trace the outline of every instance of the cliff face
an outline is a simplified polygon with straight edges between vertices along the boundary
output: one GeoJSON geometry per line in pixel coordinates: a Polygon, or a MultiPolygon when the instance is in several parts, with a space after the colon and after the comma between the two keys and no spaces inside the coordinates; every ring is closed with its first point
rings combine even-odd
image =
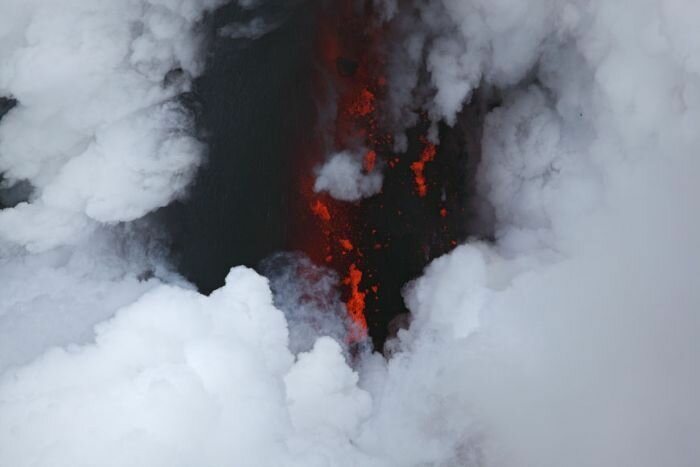
{"type": "Polygon", "coordinates": [[[173,238],[172,247],[181,272],[205,293],[221,286],[229,268],[240,263],[257,268],[264,259],[279,251],[300,251],[316,263],[335,271],[340,278],[338,287],[356,331],[350,331],[349,341],[363,341],[369,335],[380,349],[389,334],[389,322],[406,313],[401,289],[433,259],[450,251],[473,230],[470,181],[479,155],[479,98],[461,114],[457,126],[440,125],[429,139],[430,123],[418,110],[405,118],[419,122],[406,131],[403,150],[396,150],[394,129],[405,124],[390,121],[387,110],[390,82],[386,74],[385,40],[391,29],[380,21],[370,7],[351,2],[304,2],[288,6],[271,2],[252,20],[246,10],[231,6],[220,9],[207,22],[212,31],[206,72],[188,98],[197,115],[201,135],[209,146],[208,161],[200,171],[188,199],[166,209],[167,227],[173,238]],[[359,159],[362,176],[380,176],[383,180],[380,191],[353,201],[339,200],[313,187],[320,166],[334,155],[344,151],[359,159]]]}
{"type": "MultiPolygon", "coordinates": [[[[172,233],[173,247],[181,272],[203,291],[208,292],[221,286],[230,268],[238,263],[256,267],[261,259],[288,246],[289,202],[294,152],[311,131],[316,113],[311,85],[313,18],[311,5],[288,6],[289,2],[269,2],[264,12],[277,27],[255,40],[227,35],[231,25],[250,24],[251,13],[234,6],[223,7],[210,17],[206,26],[210,32],[209,54],[205,73],[195,84],[190,100],[196,112],[200,135],[208,145],[207,161],[200,171],[187,199],[168,208],[165,213],[167,230],[172,233]]],[[[256,17],[262,13],[256,9],[256,17]]]]}

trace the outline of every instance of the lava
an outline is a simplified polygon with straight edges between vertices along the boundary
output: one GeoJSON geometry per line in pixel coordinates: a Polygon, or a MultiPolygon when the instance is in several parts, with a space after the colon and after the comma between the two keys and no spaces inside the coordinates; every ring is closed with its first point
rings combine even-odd
{"type": "Polygon", "coordinates": [[[349,107],[348,111],[350,115],[358,117],[365,117],[371,114],[375,109],[374,103],[375,99],[374,93],[369,90],[365,88],[360,93],[354,100],[353,104],[349,107]]]}
{"type": "Polygon", "coordinates": [[[342,283],[350,287],[350,295],[346,305],[349,314],[352,320],[357,326],[351,333],[349,337],[351,342],[355,342],[360,341],[366,338],[368,328],[365,316],[365,304],[366,292],[360,291],[360,285],[362,280],[363,274],[354,263],[351,264],[347,275],[342,283]]]}
{"type": "Polygon", "coordinates": [[[324,203],[319,200],[315,200],[310,209],[318,218],[325,222],[330,222],[331,218],[330,212],[328,208],[324,203]]]}
{"type": "MultiPolygon", "coordinates": [[[[323,109],[331,109],[332,114],[319,122],[319,138],[311,143],[305,152],[309,156],[301,169],[311,174],[329,153],[347,150],[357,152],[364,149],[363,168],[365,173],[373,172],[377,164],[376,141],[389,141],[387,136],[379,135],[377,119],[377,100],[385,80],[379,80],[380,61],[376,52],[375,42],[379,40],[378,33],[364,14],[358,14],[353,1],[339,1],[332,7],[322,8],[319,14],[317,44],[322,73],[318,76],[319,101],[323,109]]],[[[322,260],[344,276],[342,283],[348,316],[353,323],[349,338],[350,343],[361,342],[367,338],[367,321],[365,315],[365,292],[362,288],[363,271],[362,231],[356,227],[360,223],[359,206],[355,203],[339,202],[324,194],[316,193],[311,187],[313,183],[306,181],[299,185],[301,193],[314,217],[321,221],[313,231],[304,228],[299,242],[303,251],[313,258],[318,258],[319,251],[323,256],[322,260]]]]}
{"type": "MultiPolygon", "coordinates": [[[[475,103],[453,128],[440,124],[433,126],[421,108],[405,110],[407,120],[419,122],[402,135],[405,150],[397,154],[392,136],[399,125],[389,120],[396,112],[389,112],[392,82],[387,63],[395,30],[375,16],[371,1],[336,0],[323,2],[299,2],[292,15],[281,26],[243,49],[238,41],[218,37],[208,62],[209,71],[194,86],[202,101],[202,113],[196,112],[197,124],[209,136],[210,162],[202,168],[188,198],[166,209],[165,216],[173,237],[172,248],[179,270],[205,294],[221,286],[231,266],[242,264],[255,268],[278,251],[300,251],[314,263],[336,271],[341,300],[346,303],[350,349],[361,349],[370,337],[378,350],[396,328],[394,318],[407,313],[402,294],[405,284],[418,276],[430,260],[447,252],[467,237],[468,200],[479,156],[481,109],[489,110],[475,103]],[[343,202],[315,190],[317,169],[330,157],[341,152],[354,155],[361,166],[362,175],[381,175],[384,181],[377,195],[353,202],[343,202]],[[427,142],[428,130],[437,130],[438,147],[427,142]],[[245,109],[227,116],[233,107],[245,109]]],[[[223,25],[238,21],[239,6],[235,3],[222,9],[218,22],[223,25]]],[[[473,102],[480,103],[478,92],[473,102]]]]}
{"type": "MultiPolygon", "coordinates": [[[[457,236],[447,222],[447,206],[454,206],[454,199],[445,200],[429,194],[428,186],[439,186],[439,181],[427,179],[426,165],[436,159],[438,148],[426,139],[427,123],[424,117],[420,126],[409,132],[409,150],[404,154],[394,153],[391,132],[383,127],[382,109],[390,84],[385,75],[382,44],[384,32],[367,1],[363,9],[357,7],[359,2],[340,0],[319,10],[316,44],[319,64],[316,84],[319,113],[318,126],[306,147],[300,150],[298,194],[306,211],[294,216],[300,219],[294,247],[302,251],[314,261],[327,264],[341,276],[342,295],[350,323],[348,343],[363,343],[369,336],[369,325],[373,328],[372,337],[376,344],[383,343],[391,318],[405,311],[400,291],[406,282],[416,276],[429,260],[452,249],[451,239],[457,236]],[[366,174],[386,168],[384,187],[378,195],[355,202],[337,201],[327,194],[314,191],[313,175],[328,156],[342,151],[347,151],[362,159],[362,171],[366,174]]],[[[450,167],[445,173],[453,177],[455,171],[450,167]]]]}
{"type": "Polygon", "coordinates": [[[370,150],[365,154],[363,164],[363,168],[366,173],[371,173],[374,169],[376,165],[376,161],[377,155],[374,150],[370,150]]]}
{"type": "Polygon", "coordinates": [[[415,179],[416,191],[420,197],[425,197],[428,191],[427,187],[426,178],[424,173],[426,164],[434,160],[436,155],[436,146],[428,141],[423,139],[425,146],[424,150],[421,152],[419,160],[412,163],[410,167],[414,174],[415,179]]]}

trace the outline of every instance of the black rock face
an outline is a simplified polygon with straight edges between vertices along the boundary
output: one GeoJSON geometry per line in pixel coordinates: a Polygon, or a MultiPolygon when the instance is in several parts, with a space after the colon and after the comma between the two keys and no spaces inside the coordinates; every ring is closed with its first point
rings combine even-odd
{"type": "MultiPolygon", "coordinates": [[[[32,186],[27,182],[23,182],[8,184],[1,173],[0,176],[0,209],[13,207],[23,201],[27,201],[33,190],[32,186]]],[[[0,97],[0,121],[10,111],[17,106],[18,102],[16,99],[9,97],[0,97]]]]}
{"type": "Polygon", "coordinates": [[[9,111],[17,105],[17,100],[13,98],[9,97],[0,97],[0,119],[6,115],[9,111]]]}
{"type": "Polygon", "coordinates": [[[359,65],[357,61],[344,57],[340,57],[336,59],[336,66],[338,74],[344,77],[350,77],[354,76],[358,69],[359,65]]]}
{"type": "Polygon", "coordinates": [[[235,265],[257,266],[261,260],[278,251],[288,249],[288,206],[291,183],[292,149],[300,147],[300,140],[311,137],[316,111],[311,80],[313,65],[313,12],[310,4],[278,2],[267,2],[266,10],[256,10],[255,15],[267,14],[280,25],[256,40],[234,39],[217,35],[216,31],[229,24],[249,21],[251,13],[232,5],[221,9],[212,16],[209,23],[212,33],[205,75],[196,81],[193,95],[200,133],[208,147],[207,162],[201,169],[187,199],[166,209],[167,226],[173,237],[173,252],[181,272],[206,293],[221,286],[230,268],[235,265]]]}
{"type": "MultiPolygon", "coordinates": [[[[232,5],[218,10],[207,23],[212,32],[205,74],[196,81],[192,95],[185,97],[194,111],[200,135],[208,147],[208,156],[187,198],[165,209],[165,225],[172,239],[172,253],[180,272],[206,294],[221,286],[230,268],[240,264],[256,268],[274,253],[294,249],[293,238],[309,226],[309,214],[298,216],[298,200],[299,150],[322,137],[316,129],[323,126],[319,120],[324,113],[318,110],[314,77],[319,68],[314,45],[317,2],[278,2],[268,2],[260,14],[278,26],[255,40],[226,37],[215,33],[226,25],[251,21],[252,13],[232,5]]],[[[477,94],[472,104],[461,114],[455,127],[439,126],[440,142],[434,159],[425,165],[427,195],[418,197],[412,163],[419,159],[425,144],[426,123],[408,132],[409,147],[405,154],[380,154],[378,159],[385,176],[382,194],[359,202],[353,208],[363,275],[361,288],[367,292],[365,313],[375,348],[381,349],[388,338],[408,322],[402,292],[406,283],[419,276],[426,265],[475,233],[474,178],[478,161],[483,101],[477,94]]],[[[335,73],[351,80],[361,65],[348,57],[337,57],[335,73]]],[[[342,278],[348,271],[336,271],[342,278]]]]}

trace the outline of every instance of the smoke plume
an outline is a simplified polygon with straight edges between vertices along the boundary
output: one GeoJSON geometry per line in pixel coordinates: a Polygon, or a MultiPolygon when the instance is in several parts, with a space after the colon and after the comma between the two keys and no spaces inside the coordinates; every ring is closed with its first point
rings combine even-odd
{"type": "MultiPolygon", "coordinates": [[[[481,206],[493,224],[494,238],[470,241],[430,264],[403,292],[413,318],[409,329],[399,331],[385,356],[376,352],[347,357],[332,309],[328,328],[309,320],[312,303],[286,289],[287,299],[274,301],[267,279],[244,267],[233,268],[223,288],[202,296],[170,269],[146,215],[182,196],[202,159],[202,145],[193,137],[190,116],[178,100],[203,67],[198,21],[219,3],[213,0],[35,1],[2,0],[0,27],[0,93],[19,102],[0,121],[0,169],[6,184],[29,183],[27,199],[0,211],[1,301],[0,310],[0,466],[453,466],[692,467],[700,460],[700,372],[697,365],[700,337],[700,183],[700,31],[700,4],[687,0],[566,0],[374,0],[391,41],[387,46],[388,112],[401,147],[401,136],[424,112],[432,123],[456,124],[476,89],[495,89],[501,100],[485,117],[476,186],[481,206]]],[[[331,177],[319,188],[354,199],[380,190],[363,188],[361,160],[348,178],[331,177]]],[[[278,269],[275,292],[292,280],[278,269]]],[[[328,291],[322,275],[312,284],[328,291]]]]}
{"type": "Polygon", "coordinates": [[[378,170],[367,171],[363,166],[363,159],[361,155],[355,155],[346,151],[334,155],[318,169],[317,176],[314,187],[315,192],[327,191],[333,198],[343,201],[355,201],[375,195],[381,191],[383,176],[378,170]]]}

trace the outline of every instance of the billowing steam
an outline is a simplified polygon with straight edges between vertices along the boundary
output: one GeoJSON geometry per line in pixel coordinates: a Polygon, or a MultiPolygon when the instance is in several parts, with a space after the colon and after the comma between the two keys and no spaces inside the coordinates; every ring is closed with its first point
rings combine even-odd
{"type": "Polygon", "coordinates": [[[373,196],[381,191],[383,178],[379,170],[368,169],[363,156],[344,151],[333,155],[330,159],[319,168],[314,187],[315,192],[327,191],[335,199],[343,201],[356,201],[363,198],[373,196]]]}
{"type": "Polygon", "coordinates": [[[0,211],[0,291],[0,467],[8,466],[467,466],[620,467],[695,466],[700,458],[700,311],[700,160],[696,154],[700,143],[700,4],[689,0],[561,0],[375,0],[392,39],[388,47],[388,111],[399,136],[425,111],[432,122],[456,123],[477,88],[498,94],[501,103],[485,117],[477,182],[481,212],[493,225],[493,242],[473,240],[434,262],[404,292],[414,319],[389,346],[389,358],[376,353],[344,358],[344,343],[318,335],[335,334],[302,314],[302,327],[274,306],[268,282],[249,269],[233,268],[224,287],[207,297],[199,294],[169,270],[143,216],[181,196],[201,159],[201,145],[190,135],[189,115],[177,99],[203,67],[197,24],[215,0],[74,0],[59,2],[2,0],[0,23],[0,93],[19,102],[0,122],[0,167],[5,185],[30,184],[26,201],[0,211]]]}
{"type": "Polygon", "coordinates": [[[218,32],[220,35],[234,39],[258,39],[276,28],[277,24],[268,24],[261,18],[255,18],[247,23],[232,23],[220,28],[218,32]]]}
{"type": "Polygon", "coordinates": [[[341,301],[338,286],[340,281],[335,272],[323,267],[314,265],[309,259],[300,254],[287,254],[274,255],[263,263],[263,272],[270,282],[270,286],[275,298],[275,305],[285,314],[288,330],[289,348],[294,354],[311,349],[318,338],[323,336],[335,338],[341,345],[352,325],[347,315],[345,306],[341,301]]]}
{"type": "Polygon", "coordinates": [[[4,188],[16,194],[0,213],[0,242],[3,298],[0,314],[0,367],[24,363],[53,345],[91,341],[91,328],[156,285],[155,276],[177,281],[162,261],[157,246],[135,241],[150,227],[144,222],[129,223],[181,196],[202,158],[202,146],[191,135],[190,117],[177,98],[189,89],[191,77],[201,72],[203,64],[196,24],[206,10],[215,6],[217,1],[86,1],[52,2],[3,0],[0,21],[0,94],[16,101],[0,122],[0,171],[4,188]]]}
{"type": "Polygon", "coordinates": [[[2,42],[3,66],[0,72],[0,93],[14,98],[20,103],[4,117],[0,131],[0,167],[7,182],[28,181],[35,189],[30,201],[0,213],[0,235],[35,252],[77,242],[100,224],[131,221],[167,204],[184,190],[200,160],[200,144],[188,134],[189,117],[173,99],[188,89],[190,78],[200,72],[203,65],[192,25],[205,10],[218,2],[147,2],[74,1],[58,4],[8,0],[3,6],[2,42]]]}

